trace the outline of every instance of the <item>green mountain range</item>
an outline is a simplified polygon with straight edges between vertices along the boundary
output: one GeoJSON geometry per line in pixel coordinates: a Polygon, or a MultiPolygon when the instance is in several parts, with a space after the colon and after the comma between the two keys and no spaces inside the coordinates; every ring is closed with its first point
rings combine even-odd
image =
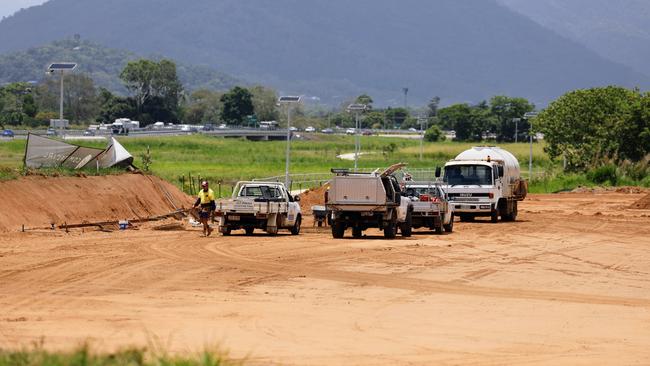
{"type": "Polygon", "coordinates": [[[614,84],[629,87],[650,88],[650,77],[605,57],[564,35],[549,29],[493,0],[273,0],[136,0],[51,0],[44,4],[21,11],[0,21],[0,54],[6,54],[78,34],[112,48],[129,50],[140,55],[161,55],[189,65],[205,65],[246,80],[275,87],[282,93],[315,96],[328,103],[337,105],[353,96],[368,92],[378,105],[404,105],[403,88],[408,88],[408,102],[422,104],[437,94],[446,102],[475,102],[500,94],[523,96],[540,106],[572,89],[614,84]]]}
{"type": "MultiPolygon", "coordinates": [[[[0,55],[0,84],[18,81],[31,81],[38,82],[50,76],[46,73],[48,65],[54,62],[74,62],[78,64],[77,72],[89,74],[97,86],[103,87],[120,94],[127,93],[118,75],[129,61],[137,60],[142,57],[128,51],[104,47],[96,43],[84,40],[74,39],[67,40],[55,41],[49,44],[21,51],[0,55]]],[[[191,91],[203,88],[218,90],[226,90],[238,84],[242,85],[242,81],[207,66],[195,66],[177,63],[178,75],[186,90],[191,91]]],[[[147,58],[157,59],[161,56],[152,56],[147,58]]]]}

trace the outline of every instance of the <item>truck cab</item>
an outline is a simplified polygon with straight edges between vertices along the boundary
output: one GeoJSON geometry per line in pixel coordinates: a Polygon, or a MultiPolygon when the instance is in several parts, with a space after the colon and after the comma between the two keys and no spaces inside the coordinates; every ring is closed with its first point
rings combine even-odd
{"type": "Polygon", "coordinates": [[[520,176],[519,164],[516,158],[505,150],[495,147],[475,147],[460,154],[456,158],[445,165],[443,180],[450,203],[453,207],[455,213],[464,221],[470,221],[479,216],[489,216],[492,222],[498,222],[499,216],[504,221],[515,221],[517,214],[517,202],[525,198],[527,191],[527,184],[520,176]]]}

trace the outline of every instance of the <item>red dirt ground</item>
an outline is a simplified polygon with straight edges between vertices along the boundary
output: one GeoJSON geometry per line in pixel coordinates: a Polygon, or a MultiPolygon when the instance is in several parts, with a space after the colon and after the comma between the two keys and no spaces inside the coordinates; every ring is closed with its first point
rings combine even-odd
{"type": "Polygon", "coordinates": [[[127,219],[132,220],[170,213],[178,208],[190,206],[193,200],[172,185],[156,177],[137,174],[121,174],[123,175],[78,178],[80,177],[28,177],[10,181],[0,182],[0,232],[19,231],[24,224],[26,228],[37,228],[48,227],[53,223],[57,225],[127,219]]]}
{"type": "MultiPolygon", "coordinates": [[[[217,343],[246,365],[578,365],[649,365],[650,357],[650,211],[628,208],[648,193],[601,192],[531,195],[519,207],[518,221],[493,224],[484,219],[471,223],[456,222],[453,233],[439,235],[417,229],[412,237],[385,241],[379,231],[369,230],[363,238],[334,240],[328,228],[307,228],[298,237],[288,234],[247,236],[240,230],[229,236],[201,237],[201,229],[172,222],[136,224],[133,229],[109,232],[90,230],[37,230],[0,234],[0,349],[18,349],[42,341],[47,349],[68,349],[86,342],[101,350],[157,345],[173,353],[189,353],[217,343]]],[[[87,195],[86,182],[118,201],[117,183],[131,184],[128,196],[144,199],[140,215],[170,210],[156,186],[142,177],[125,176],[93,179],[59,178],[80,188],[63,190],[87,195]]],[[[93,200],[89,196],[64,198],[50,197],[55,202],[37,210],[47,199],[25,200],[30,215],[81,201],[83,209],[105,220],[103,206],[125,204],[108,200],[93,200]]],[[[40,180],[29,188],[17,182],[13,193],[24,196],[40,189],[56,196],[55,180],[40,180]]],[[[11,206],[15,217],[21,214],[22,203],[11,206]]],[[[5,197],[0,197],[0,207],[5,221],[5,197]]],[[[181,194],[179,201],[192,201],[181,194]]]]}

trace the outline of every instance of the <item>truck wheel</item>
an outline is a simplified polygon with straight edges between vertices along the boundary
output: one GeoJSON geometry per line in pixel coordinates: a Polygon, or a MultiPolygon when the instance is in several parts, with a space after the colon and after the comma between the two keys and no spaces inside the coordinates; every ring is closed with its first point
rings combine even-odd
{"type": "Polygon", "coordinates": [[[252,227],[246,227],[245,230],[245,234],[248,236],[253,235],[254,231],[254,228],[252,227]]]}
{"type": "Polygon", "coordinates": [[[362,236],[362,229],[359,227],[353,227],[352,230],[352,234],[354,238],[361,238],[362,236]]]}
{"type": "Polygon", "coordinates": [[[409,211],[406,216],[406,220],[402,225],[401,223],[400,229],[402,237],[411,237],[412,235],[412,215],[410,211],[409,211]]]}
{"type": "Polygon", "coordinates": [[[509,218],[511,222],[512,221],[516,221],[516,220],[518,213],[518,203],[519,202],[515,201],[513,203],[512,211],[509,218]]]}
{"type": "Polygon", "coordinates": [[[299,214],[294,225],[290,230],[291,234],[294,235],[299,235],[301,227],[301,217],[299,214]]]}
{"type": "Polygon", "coordinates": [[[491,221],[492,223],[496,223],[498,222],[499,214],[497,210],[493,210],[490,215],[491,221]]]}
{"type": "Polygon", "coordinates": [[[396,223],[391,223],[393,222],[389,223],[384,227],[384,237],[387,239],[394,239],[396,236],[397,227],[396,223]]]}
{"type": "Polygon", "coordinates": [[[231,228],[229,227],[225,227],[224,229],[223,227],[221,231],[223,236],[230,236],[231,234],[231,228]]]}
{"type": "Polygon", "coordinates": [[[333,221],[331,225],[332,233],[333,238],[338,239],[340,239],[344,237],[345,230],[345,226],[344,223],[337,221],[333,221]]]}
{"type": "Polygon", "coordinates": [[[435,228],[435,233],[438,235],[442,235],[443,231],[443,225],[442,216],[439,221],[436,223],[435,228]]]}
{"type": "Polygon", "coordinates": [[[454,215],[452,214],[451,216],[450,223],[443,226],[445,231],[446,232],[451,233],[453,231],[454,219],[454,215]]]}

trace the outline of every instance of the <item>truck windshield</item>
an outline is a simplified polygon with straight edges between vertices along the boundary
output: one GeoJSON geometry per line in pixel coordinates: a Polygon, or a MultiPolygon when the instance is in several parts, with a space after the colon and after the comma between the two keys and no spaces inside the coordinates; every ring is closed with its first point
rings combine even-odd
{"type": "Polygon", "coordinates": [[[450,185],[492,185],[492,168],[484,165],[453,165],[445,167],[444,182],[450,185]]]}

